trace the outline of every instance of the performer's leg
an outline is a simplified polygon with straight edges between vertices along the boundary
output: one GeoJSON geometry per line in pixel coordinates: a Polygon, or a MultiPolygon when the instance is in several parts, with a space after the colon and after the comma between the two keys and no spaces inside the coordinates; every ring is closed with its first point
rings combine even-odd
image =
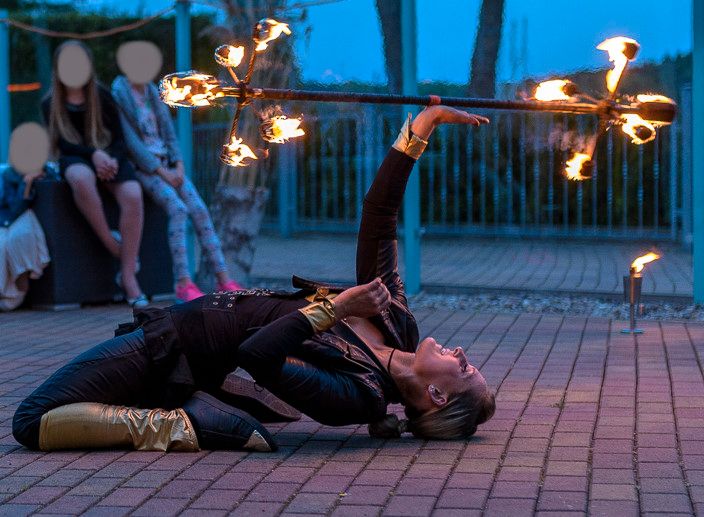
{"type": "Polygon", "coordinates": [[[61,406],[47,412],[41,417],[39,435],[39,448],[45,451],[80,448],[85,449],[113,447],[131,447],[136,450],[157,451],[199,451],[198,439],[191,423],[182,408],[169,411],[162,409],[144,409],[90,402],[81,402],[61,406]]]}
{"type": "MultiPolygon", "coordinates": [[[[19,405],[13,420],[13,434],[18,442],[30,448],[65,448],[125,445],[123,429],[116,429],[129,421],[131,436],[152,432],[158,434],[173,426],[189,429],[190,423],[173,424],[179,418],[186,419],[185,414],[173,414],[160,410],[135,410],[100,407],[106,404],[115,405],[136,405],[150,380],[150,361],[142,330],[138,330],[104,342],[82,354],[56,372],[19,405]],[[89,440],[90,435],[103,433],[115,443],[96,443],[89,440]],[[74,425],[80,425],[82,419],[84,424],[79,430],[74,425]],[[101,403],[99,405],[78,403],[101,403]]],[[[150,437],[134,440],[135,447],[142,443],[152,443],[159,440],[150,437]]]]}

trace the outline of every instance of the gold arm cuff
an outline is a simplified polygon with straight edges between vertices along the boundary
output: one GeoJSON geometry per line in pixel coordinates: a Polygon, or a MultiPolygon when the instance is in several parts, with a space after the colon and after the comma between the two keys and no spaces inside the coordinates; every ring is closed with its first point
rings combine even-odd
{"type": "Polygon", "coordinates": [[[322,332],[334,326],[337,321],[332,300],[328,296],[328,289],[324,288],[318,288],[312,303],[298,310],[307,318],[315,332],[322,332]]]}
{"type": "Polygon", "coordinates": [[[413,134],[410,129],[411,123],[411,115],[410,112],[396,140],[392,147],[417,161],[424,151],[428,143],[428,142],[420,138],[413,134]]]}

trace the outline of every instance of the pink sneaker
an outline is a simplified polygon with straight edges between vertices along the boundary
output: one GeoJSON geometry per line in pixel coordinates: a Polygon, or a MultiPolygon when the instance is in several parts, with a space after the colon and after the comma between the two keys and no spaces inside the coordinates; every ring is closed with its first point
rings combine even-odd
{"type": "Polygon", "coordinates": [[[176,297],[178,301],[183,302],[187,302],[203,296],[205,294],[192,282],[188,282],[185,286],[179,285],[176,286],[176,297]]]}
{"type": "Polygon", "coordinates": [[[219,284],[218,282],[217,289],[219,291],[235,291],[243,289],[241,285],[236,282],[232,280],[230,280],[230,281],[224,284],[219,284]]]}

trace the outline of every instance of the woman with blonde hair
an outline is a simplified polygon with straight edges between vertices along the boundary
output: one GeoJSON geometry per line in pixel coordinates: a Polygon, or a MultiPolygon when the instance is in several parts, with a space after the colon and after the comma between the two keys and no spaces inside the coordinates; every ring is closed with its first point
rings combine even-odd
{"type": "MultiPolygon", "coordinates": [[[[446,349],[431,337],[420,340],[417,324],[409,308],[397,265],[396,223],[408,177],[435,127],[444,123],[479,125],[489,120],[443,106],[432,106],[407,123],[383,162],[365,198],[357,248],[357,287],[341,288],[295,278],[299,291],[290,293],[256,289],[216,293],[167,308],[137,311],[135,324],[127,326],[120,335],[83,354],[55,373],[20,405],[13,419],[13,435],[24,446],[46,450],[127,445],[138,449],[183,450],[238,448],[268,451],[277,447],[265,428],[250,415],[224,401],[218,391],[226,375],[239,366],[248,371],[261,386],[306,415],[326,425],[368,424],[372,436],[397,437],[407,431],[422,439],[467,439],[495,413],[495,399],[480,371],[468,361],[463,348],[446,349]],[[404,405],[408,419],[403,421],[386,411],[392,402],[404,405]]],[[[251,389],[248,395],[257,399],[263,392],[251,389]]],[[[272,403],[269,395],[258,399],[264,405],[272,403]]]]}
{"type": "Polygon", "coordinates": [[[60,172],[71,187],[75,203],[107,250],[120,261],[120,271],[116,279],[125,292],[127,300],[133,307],[145,307],[148,302],[137,281],[137,261],[143,225],[143,208],[141,188],[135,177],[134,169],[127,158],[118,111],[110,93],[97,82],[90,50],[82,42],[70,40],[60,45],[54,54],[52,84],[51,90],[42,103],[42,111],[48,127],[53,153],[58,156],[60,172]],[[111,231],[105,216],[98,188],[104,188],[114,196],[120,208],[119,233],[111,231]]]}

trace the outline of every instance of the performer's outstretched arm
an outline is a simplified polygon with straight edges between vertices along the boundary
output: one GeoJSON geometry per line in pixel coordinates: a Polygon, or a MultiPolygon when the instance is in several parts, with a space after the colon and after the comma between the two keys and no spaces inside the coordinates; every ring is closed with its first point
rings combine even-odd
{"type": "Polygon", "coordinates": [[[402,303],[406,303],[403,283],[398,272],[397,228],[398,216],[407,182],[413,167],[427,145],[427,140],[436,126],[443,123],[461,123],[475,125],[490,122],[486,118],[443,106],[431,106],[420,113],[411,124],[409,119],[403,127],[397,139],[381,165],[363,203],[361,224],[358,236],[356,264],[357,268],[357,284],[365,284],[379,276],[393,297],[402,303]]]}

